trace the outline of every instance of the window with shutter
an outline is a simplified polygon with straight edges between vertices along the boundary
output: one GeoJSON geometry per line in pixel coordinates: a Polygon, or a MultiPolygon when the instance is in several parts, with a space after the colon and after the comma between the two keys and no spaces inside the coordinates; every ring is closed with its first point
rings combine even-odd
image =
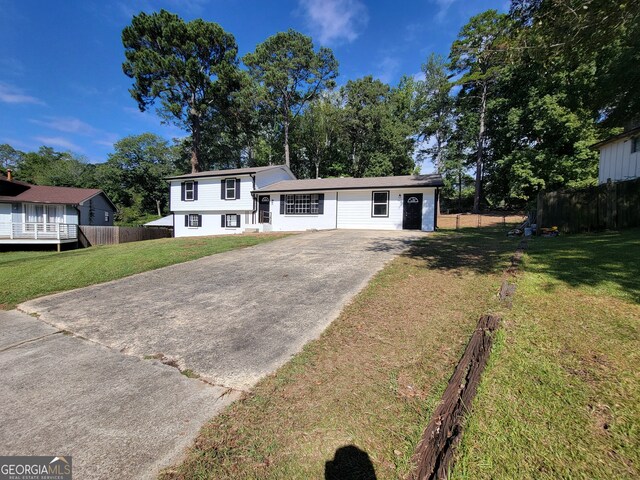
{"type": "Polygon", "coordinates": [[[225,199],[229,200],[233,200],[236,199],[236,181],[235,177],[230,179],[225,179],[225,199]]]}
{"type": "Polygon", "coordinates": [[[195,199],[195,187],[194,182],[190,181],[192,182],[186,182],[183,184],[184,188],[184,201],[194,201],[195,199]]]}
{"type": "Polygon", "coordinates": [[[226,227],[229,228],[239,228],[240,226],[240,216],[236,214],[227,214],[226,217],[226,227]]]}
{"type": "Polygon", "coordinates": [[[197,228],[201,226],[201,215],[195,214],[189,214],[188,217],[188,227],[191,228],[197,228]]]}
{"type": "Polygon", "coordinates": [[[285,197],[285,213],[288,215],[319,215],[324,213],[324,194],[287,194],[285,197]]]}

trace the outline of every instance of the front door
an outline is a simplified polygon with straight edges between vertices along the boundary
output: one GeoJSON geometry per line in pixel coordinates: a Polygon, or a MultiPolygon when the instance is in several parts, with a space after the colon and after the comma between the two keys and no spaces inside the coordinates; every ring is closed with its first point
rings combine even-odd
{"type": "Polygon", "coordinates": [[[415,193],[413,194],[404,194],[403,207],[403,229],[421,230],[422,226],[422,205],[423,193],[415,193]]]}
{"type": "Polygon", "coordinates": [[[259,205],[258,208],[258,219],[259,223],[270,223],[270,195],[260,195],[258,198],[259,205]]]}

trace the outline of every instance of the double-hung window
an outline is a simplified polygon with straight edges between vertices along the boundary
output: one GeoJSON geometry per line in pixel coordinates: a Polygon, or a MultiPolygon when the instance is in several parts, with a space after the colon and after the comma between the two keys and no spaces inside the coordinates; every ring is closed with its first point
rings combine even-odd
{"type": "Polygon", "coordinates": [[[193,201],[195,198],[195,189],[194,182],[190,181],[191,182],[185,182],[184,187],[184,200],[187,201],[193,201]]]}
{"type": "Polygon", "coordinates": [[[640,152],[640,136],[636,137],[631,139],[631,153],[633,153],[640,152]]]}
{"type": "Polygon", "coordinates": [[[373,191],[372,194],[372,217],[389,217],[389,191],[373,191]]]}
{"type": "Polygon", "coordinates": [[[236,194],[236,180],[235,178],[231,178],[229,179],[225,179],[225,198],[229,200],[234,199],[236,199],[237,195],[236,194]]]}
{"type": "Polygon", "coordinates": [[[286,197],[286,208],[285,213],[291,215],[300,214],[298,215],[310,214],[314,215],[320,213],[319,208],[319,194],[288,194],[286,197]]]}

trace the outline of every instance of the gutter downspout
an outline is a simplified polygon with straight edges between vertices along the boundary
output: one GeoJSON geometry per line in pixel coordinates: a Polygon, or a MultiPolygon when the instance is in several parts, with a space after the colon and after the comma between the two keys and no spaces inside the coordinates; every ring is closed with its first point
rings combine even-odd
{"type": "Polygon", "coordinates": [[[338,227],[338,207],[339,195],[339,191],[336,191],[336,199],[335,220],[335,228],[337,231],[338,227]]]}
{"type": "Polygon", "coordinates": [[[252,224],[256,224],[257,199],[257,194],[253,192],[256,190],[256,179],[255,174],[249,174],[249,175],[252,179],[252,191],[251,193],[253,201],[252,220],[252,224]]]}

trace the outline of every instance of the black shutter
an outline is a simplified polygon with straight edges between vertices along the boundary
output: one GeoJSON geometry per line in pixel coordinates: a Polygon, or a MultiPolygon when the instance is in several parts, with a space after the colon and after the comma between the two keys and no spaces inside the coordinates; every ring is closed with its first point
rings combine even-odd
{"type": "Polygon", "coordinates": [[[280,214],[284,214],[285,212],[285,206],[286,196],[284,195],[280,195],[280,214]]]}
{"type": "Polygon", "coordinates": [[[185,215],[185,227],[188,227],[189,225],[189,215],[185,215]]]}
{"type": "Polygon", "coordinates": [[[185,182],[181,183],[181,201],[185,201],[185,182]]]}
{"type": "Polygon", "coordinates": [[[236,179],[235,183],[236,189],[235,197],[236,199],[240,199],[240,189],[241,181],[240,179],[236,179]]]}
{"type": "Polygon", "coordinates": [[[193,197],[194,201],[198,200],[198,183],[199,182],[195,181],[193,183],[193,197]]]}
{"type": "Polygon", "coordinates": [[[202,216],[200,213],[198,216],[198,226],[201,227],[202,227],[202,216]]]}
{"type": "Polygon", "coordinates": [[[226,198],[225,179],[222,179],[221,182],[221,199],[226,199],[226,198]]]}
{"type": "Polygon", "coordinates": [[[238,214],[236,214],[236,224],[239,229],[241,225],[240,220],[240,215],[238,214]]]}
{"type": "Polygon", "coordinates": [[[224,214],[222,214],[221,219],[221,227],[226,227],[226,215],[224,214]]]}
{"type": "Polygon", "coordinates": [[[324,194],[318,194],[318,213],[320,214],[324,214],[324,194]]]}

